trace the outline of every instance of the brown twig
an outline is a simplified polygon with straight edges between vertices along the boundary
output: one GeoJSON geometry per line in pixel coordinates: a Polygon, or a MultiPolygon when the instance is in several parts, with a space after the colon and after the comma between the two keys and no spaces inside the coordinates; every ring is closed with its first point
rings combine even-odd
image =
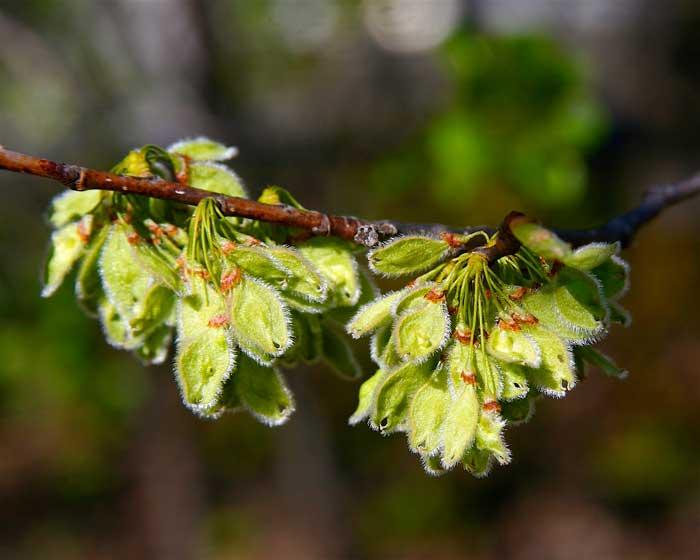
{"type": "MultiPolygon", "coordinates": [[[[369,221],[347,216],[336,216],[310,210],[302,210],[285,205],[270,205],[247,199],[219,194],[155,178],[141,178],[124,176],[74,165],[60,163],[8,150],[0,145],[0,169],[53,179],[74,190],[80,191],[93,189],[108,190],[195,205],[205,198],[215,198],[224,215],[253,219],[305,230],[313,235],[334,236],[370,247],[389,237],[399,234],[423,233],[433,235],[455,230],[441,224],[408,224],[389,220],[369,221]]],[[[625,246],[629,244],[638,229],[668,207],[700,193],[700,173],[682,182],[651,188],[639,206],[599,227],[585,230],[557,230],[559,236],[575,245],[598,241],[610,242],[619,241],[625,246]]],[[[491,261],[517,251],[519,244],[510,232],[509,223],[519,213],[510,213],[499,228],[499,236],[495,243],[478,249],[491,261]]],[[[495,229],[479,226],[458,230],[462,232],[485,231],[492,234],[495,229]]]]}

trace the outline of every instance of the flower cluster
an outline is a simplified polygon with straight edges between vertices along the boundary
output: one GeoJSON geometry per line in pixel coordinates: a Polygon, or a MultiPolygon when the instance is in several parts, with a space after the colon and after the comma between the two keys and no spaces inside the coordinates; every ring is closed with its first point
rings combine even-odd
{"type": "MultiPolygon", "coordinates": [[[[174,335],[176,340],[174,371],[185,404],[201,416],[216,417],[225,411],[244,408],[269,425],[285,422],[295,405],[278,366],[322,360],[343,378],[357,379],[361,373],[341,325],[359,304],[377,295],[367,275],[359,270],[350,245],[332,238],[311,238],[290,246],[285,243],[291,232],[252,221],[222,216],[214,199],[204,199],[195,209],[164,201],[101,191],[65,192],[53,200],[50,220],[55,229],[46,268],[43,295],[51,296],[73,268],[77,268],[75,287],[77,299],[88,313],[99,318],[109,344],[132,351],[146,363],[164,362],[174,335]]],[[[181,141],[164,150],[151,145],[133,151],[112,170],[121,174],[143,177],[157,176],[212,192],[241,197],[247,196],[239,178],[220,162],[235,155],[236,150],[204,138],[181,141]]],[[[294,201],[282,188],[267,188],[260,197],[267,202],[294,201]]]]}
{"type": "MultiPolygon", "coordinates": [[[[611,322],[628,323],[627,315],[617,302],[627,288],[628,266],[618,257],[618,244],[591,244],[574,250],[550,231],[522,219],[510,227],[522,245],[517,253],[489,263],[483,251],[469,251],[474,236],[443,235],[440,239],[417,236],[397,238],[368,253],[370,267],[378,274],[392,277],[423,272],[404,288],[387,294],[362,307],[346,326],[353,338],[371,334],[372,357],[380,369],[360,387],[359,404],[350,421],[353,425],[367,418],[369,425],[383,433],[406,432],[410,449],[420,455],[428,472],[436,474],[460,463],[477,477],[487,474],[494,461],[504,465],[512,459],[503,437],[505,426],[529,420],[536,401],[541,395],[560,397],[573,388],[585,362],[594,363],[613,376],[624,374],[606,357],[589,346],[603,337],[611,322]]],[[[491,239],[484,235],[484,246],[495,243],[497,233],[491,239]]]]}

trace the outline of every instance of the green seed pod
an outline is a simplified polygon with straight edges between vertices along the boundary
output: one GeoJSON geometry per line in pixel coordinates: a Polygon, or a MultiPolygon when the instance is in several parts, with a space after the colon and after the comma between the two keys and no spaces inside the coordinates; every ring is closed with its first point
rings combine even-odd
{"type": "Polygon", "coordinates": [[[565,325],[575,330],[594,336],[604,329],[604,321],[607,315],[607,311],[602,301],[600,287],[592,276],[584,272],[569,268],[565,268],[558,274],[554,296],[558,312],[565,325]]]}
{"type": "Polygon", "coordinates": [[[370,344],[370,353],[373,360],[379,367],[387,371],[391,371],[403,363],[402,359],[397,352],[395,339],[393,336],[393,329],[389,326],[380,328],[372,337],[370,344]]]}
{"type": "Polygon", "coordinates": [[[92,225],[92,215],[87,215],[81,221],[68,224],[53,232],[51,239],[51,247],[44,274],[44,285],[42,291],[42,297],[49,297],[54,294],[73,267],[83,254],[92,225]]]}
{"type": "Polygon", "coordinates": [[[376,393],[383,383],[388,374],[384,371],[380,369],[373,375],[364,381],[360,387],[359,392],[359,398],[358,405],[354,413],[349,419],[349,425],[355,425],[374,414],[373,413],[376,402],[376,393]]]}
{"type": "Polygon", "coordinates": [[[602,353],[591,347],[580,347],[576,349],[576,355],[585,361],[601,370],[606,375],[619,379],[624,379],[628,376],[628,372],[618,367],[610,357],[602,353]]]}
{"type": "Polygon", "coordinates": [[[528,327],[527,331],[533,338],[540,348],[542,356],[541,366],[537,368],[531,368],[527,369],[529,381],[542,392],[550,396],[561,397],[576,384],[576,379],[573,358],[570,347],[556,334],[546,329],[538,327],[528,327]]]}
{"type": "Polygon", "coordinates": [[[463,458],[465,451],[470,448],[475,438],[480,415],[480,405],[475,385],[464,383],[460,390],[455,391],[451,398],[441,431],[442,447],[442,464],[445,469],[450,469],[463,458]]]}
{"type": "Polygon", "coordinates": [[[146,337],[153,331],[166,322],[173,314],[175,307],[175,295],[171,290],[164,286],[157,284],[153,284],[148,290],[142,299],[136,304],[133,318],[128,322],[134,337],[146,337]]]}
{"type": "Polygon", "coordinates": [[[450,319],[444,299],[437,301],[424,300],[424,305],[408,310],[398,317],[394,326],[394,336],[396,340],[396,348],[399,354],[403,359],[413,362],[423,362],[447,344],[450,332],[450,319]]]}
{"type": "Polygon", "coordinates": [[[372,426],[384,433],[390,433],[398,429],[402,429],[406,420],[411,399],[416,390],[429,378],[435,365],[435,359],[421,364],[408,363],[396,369],[393,373],[389,374],[377,391],[376,400],[376,407],[372,414],[372,426]]]}
{"type": "Polygon", "coordinates": [[[528,422],[534,414],[535,408],[535,402],[536,394],[532,393],[526,397],[511,401],[502,403],[501,416],[511,425],[516,425],[528,422]]]}
{"type": "Polygon", "coordinates": [[[414,451],[423,455],[433,455],[439,450],[441,443],[441,429],[446,413],[451,405],[446,368],[438,367],[416,392],[411,401],[408,416],[408,439],[409,447],[414,451]]]}
{"type": "Polygon", "coordinates": [[[172,262],[156,247],[142,240],[131,245],[131,249],[137,262],[145,268],[156,281],[165,286],[173,292],[178,293],[181,289],[181,282],[177,272],[174,267],[174,262],[172,262]]]}
{"type": "Polygon", "coordinates": [[[238,149],[234,147],[228,147],[218,142],[214,141],[202,136],[195,138],[181,140],[171,145],[167,149],[168,152],[186,156],[191,159],[197,161],[222,161],[229,160],[237,155],[238,149]]]}
{"type": "Polygon", "coordinates": [[[601,282],[604,297],[610,300],[616,300],[622,297],[627,292],[629,285],[629,266],[626,261],[615,255],[590,271],[601,282]]]}
{"type": "Polygon", "coordinates": [[[381,327],[391,324],[392,318],[392,309],[397,301],[403,295],[403,291],[395,291],[382,296],[371,302],[361,307],[347,325],[347,332],[354,338],[358,338],[372,333],[381,327]]]}
{"type": "Polygon", "coordinates": [[[285,287],[290,274],[283,264],[274,257],[272,252],[268,250],[266,246],[259,246],[249,247],[237,244],[234,248],[226,252],[226,261],[239,268],[249,275],[271,284],[285,287]]]}
{"type": "Polygon", "coordinates": [[[587,331],[580,328],[576,329],[571,325],[564,321],[559,312],[555,297],[555,293],[558,287],[552,285],[548,285],[541,289],[529,294],[523,298],[521,304],[523,308],[537,319],[540,325],[556,333],[565,340],[577,345],[594,343],[604,331],[601,327],[593,331],[587,331]]]}
{"type": "Polygon", "coordinates": [[[346,243],[340,240],[328,237],[316,237],[306,241],[297,248],[316,268],[328,284],[328,294],[329,302],[336,306],[352,306],[356,304],[360,295],[360,282],[357,264],[346,243]]]}
{"type": "Polygon", "coordinates": [[[102,248],[106,240],[109,233],[109,227],[103,227],[92,239],[86,249],[77,272],[75,287],[76,298],[82,307],[89,315],[97,316],[100,299],[104,297],[99,270],[99,260],[102,248]]]}
{"type": "Polygon", "coordinates": [[[533,222],[521,221],[514,221],[511,225],[511,231],[520,242],[526,247],[538,255],[550,260],[563,261],[572,255],[572,250],[570,245],[562,240],[553,232],[533,222]]]}
{"type": "Polygon", "coordinates": [[[294,404],[292,396],[286,385],[283,377],[276,368],[266,367],[242,354],[238,367],[232,377],[235,392],[240,403],[261,422],[271,426],[276,426],[285,423],[294,410],[294,404]]]}
{"type": "Polygon", "coordinates": [[[400,296],[396,300],[392,309],[392,315],[397,318],[410,310],[423,306],[426,302],[425,298],[433,289],[437,293],[439,289],[435,283],[430,282],[428,283],[423,283],[412,286],[399,291],[400,296]]]}
{"type": "Polygon", "coordinates": [[[500,399],[504,401],[510,401],[523,398],[528,393],[529,387],[527,376],[527,368],[519,364],[507,362],[499,362],[497,365],[502,382],[503,388],[500,399]]]}
{"type": "Polygon", "coordinates": [[[620,252],[620,242],[610,244],[606,243],[593,243],[579,247],[563,259],[564,264],[570,267],[585,271],[589,271],[599,266],[616,254],[620,252]]]}
{"type": "Polygon", "coordinates": [[[479,449],[475,446],[474,446],[466,452],[462,460],[462,463],[466,471],[478,478],[482,478],[488,475],[492,467],[493,460],[493,456],[489,451],[479,449]]]}
{"type": "Polygon", "coordinates": [[[497,327],[491,331],[485,345],[488,352],[502,362],[520,364],[532,367],[539,367],[541,360],[540,350],[534,340],[520,330],[513,330],[506,325],[510,324],[504,321],[499,323],[497,327]]]}
{"type": "Polygon", "coordinates": [[[479,418],[477,430],[476,431],[475,444],[478,449],[484,451],[491,453],[498,463],[502,465],[508,464],[511,459],[511,454],[506,445],[503,436],[503,431],[505,427],[505,422],[498,412],[494,410],[483,410],[479,418]]]}
{"type": "Polygon", "coordinates": [[[247,194],[239,177],[227,167],[221,164],[210,162],[199,162],[189,165],[188,176],[188,183],[193,187],[230,196],[247,198],[247,194]]]}
{"type": "Polygon", "coordinates": [[[294,294],[297,298],[310,302],[323,303],[327,297],[328,285],[314,265],[296,249],[284,246],[270,246],[267,250],[284,268],[290,275],[287,282],[286,293],[294,294]]]}
{"type": "Polygon", "coordinates": [[[368,272],[361,268],[359,269],[360,289],[360,295],[355,305],[347,307],[336,307],[329,310],[327,316],[340,324],[347,325],[350,321],[357,313],[360,308],[365,306],[381,296],[379,290],[372,280],[368,272]]]}
{"type": "Polygon", "coordinates": [[[295,334],[294,344],[284,356],[285,360],[290,353],[293,360],[300,360],[307,364],[312,364],[317,362],[321,358],[322,352],[322,331],[318,316],[300,313],[291,310],[291,329],[295,334]]]}
{"type": "Polygon", "coordinates": [[[240,280],[230,291],[230,312],[231,324],[236,338],[243,351],[253,358],[264,364],[268,364],[272,358],[281,356],[290,346],[292,342],[292,335],[289,323],[289,312],[276,291],[265,283],[243,274],[240,280]]]}
{"type": "Polygon", "coordinates": [[[121,223],[116,223],[111,226],[109,235],[103,246],[99,261],[99,267],[105,293],[121,318],[128,322],[134,317],[136,308],[154,282],[149,273],[134,259],[130,241],[136,234],[131,226],[121,223]]]}
{"type": "Polygon", "coordinates": [[[51,224],[56,228],[61,228],[71,222],[78,220],[87,214],[95,210],[102,200],[105,194],[102,190],[77,191],[67,190],[55,197],[51,202],[50,219],[51,224]]]}
{"type": "Polygon", "coordinates": [[[408,236],[395,238],[368,253],[368,263],[374,273],[390,277],[394,277],[418,273],[433,267],[441,261],[448,254],[450,247],[446,241],[420,236],[408,236]]]}
{"type": "Polygon", "coordinates": [[[165,325],[161,325],[150,333],[139,347],[135,349],[135,353],[145,365],[151,365],[160,364],[165,361],[172,338],[172,328],[165,325]]]}
{"type": "Polygon", "coordinates": [[[330,321],[326,320],[321,323],[321,333],[322,351],[324,360],[330,367],[333,372],[340,377],[347,380],[356,380],[360,378],[362,374],[361,368],[346,338],[342,332],[342,328],[330,321]]]}
{"type": "Polygon", "coordinates": [[[428,456],[422,455],[423,466],[427,474],[434,476],[440,476],[446,472],[442,467],[440,454],[432,456],[428,456]]]}
{"type": "Polygon", "coordinates": [[[98,314],[106,340],[110,345],[116,348],[123,349],[132,350],[138,347],[142,341],[133,337],[127,322],[120,316],[115,306],[105,297],[98,303],[98,314]]]}

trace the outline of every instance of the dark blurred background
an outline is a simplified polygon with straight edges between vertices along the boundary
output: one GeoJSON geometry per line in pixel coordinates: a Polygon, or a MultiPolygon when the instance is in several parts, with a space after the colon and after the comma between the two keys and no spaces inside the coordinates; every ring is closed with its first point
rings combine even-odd
{"type": "MultiPolygon", "coordinates": [[[[78,310],[68,285],[52,300],[40,300],[39,274],[49,233],[43,214],[57,184],[0,172],[0,505],[0,557],[15,559],[131,558],[586,559],[697,558],[700,541],[700,303],[700,200],[671,210],[645,229],[626,254],[633,269],[633,287],[624,301],[635,317],[631,329],[615,328],[602,347],[631,373],[623,383],[594,372],[563,401],[543,400],[532,422],[508,432],[514,463],[479,481],[458,470],[438,479],[427,476],[400,436],[382,438],[364,426],[348,427],[357,388],[321,370],[289,372],[299,409],[286,426],[270,430],[241,414],[206,423],[183,409],[168,367],[143,369],[132,357],[107,347],[97,325],[78,310]]],[[[131,148],[203,133],[241,148],[233,165],[255,196],[267,184],[284,184],[307,206],[371,218],[495,224],[511,209],[520,209],[554,226],[589,227],[633,205],[650,184],[678,179],[700,169],[700,4],[693,0],[137,0],[0,0],[0,142],[11,149],[106,169],[131,148]]]]}

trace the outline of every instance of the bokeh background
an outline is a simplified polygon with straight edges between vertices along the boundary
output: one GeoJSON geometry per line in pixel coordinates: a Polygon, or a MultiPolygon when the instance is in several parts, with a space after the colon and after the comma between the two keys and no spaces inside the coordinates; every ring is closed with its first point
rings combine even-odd
{"type": "MultiPolygon", "coordinates": [[[[437,479],[426,476],[401,436],[382,438],[364,426],[348,427],[357,388],[320,369],[289,373],[299,409],[286,426],[270,430],[241,414],[206,423],[182,408],[169,368],[142,368],[132,357],[107,347],[96,323],[81,315],[67,286],[53,300],[40,300],[39,274],[49,233],[43,213],[58,185],[0,172],[0,558],[16,559],[133,558],[356,559],[618,559],[697,558],[700,542],[700,200],[671,210],[645,229],[626,254],[633,269],[633,286],[624,303],[635,315],[631,329],[615,329],[602,347],[631,372],[623,383],[594,372],[564,400],[542,401],[531,423],[507,432],[515,461],[480,481],[459,470],[437,479]]],[[[241,154],[232,164],[254,194],[267,184],[285,185],[307,206],[368,217],[465,224],[496,223],[511,209],[520,209],[554,226],[582,227],[596,224],[634,204],[650,184],[679,179],[700,168],[700,3],[692,0],[141,0],[0,0],[0,142],[8,147],[56,159],[107,169],[132,147],[201,133],[238,146],[241,154]]]]}

